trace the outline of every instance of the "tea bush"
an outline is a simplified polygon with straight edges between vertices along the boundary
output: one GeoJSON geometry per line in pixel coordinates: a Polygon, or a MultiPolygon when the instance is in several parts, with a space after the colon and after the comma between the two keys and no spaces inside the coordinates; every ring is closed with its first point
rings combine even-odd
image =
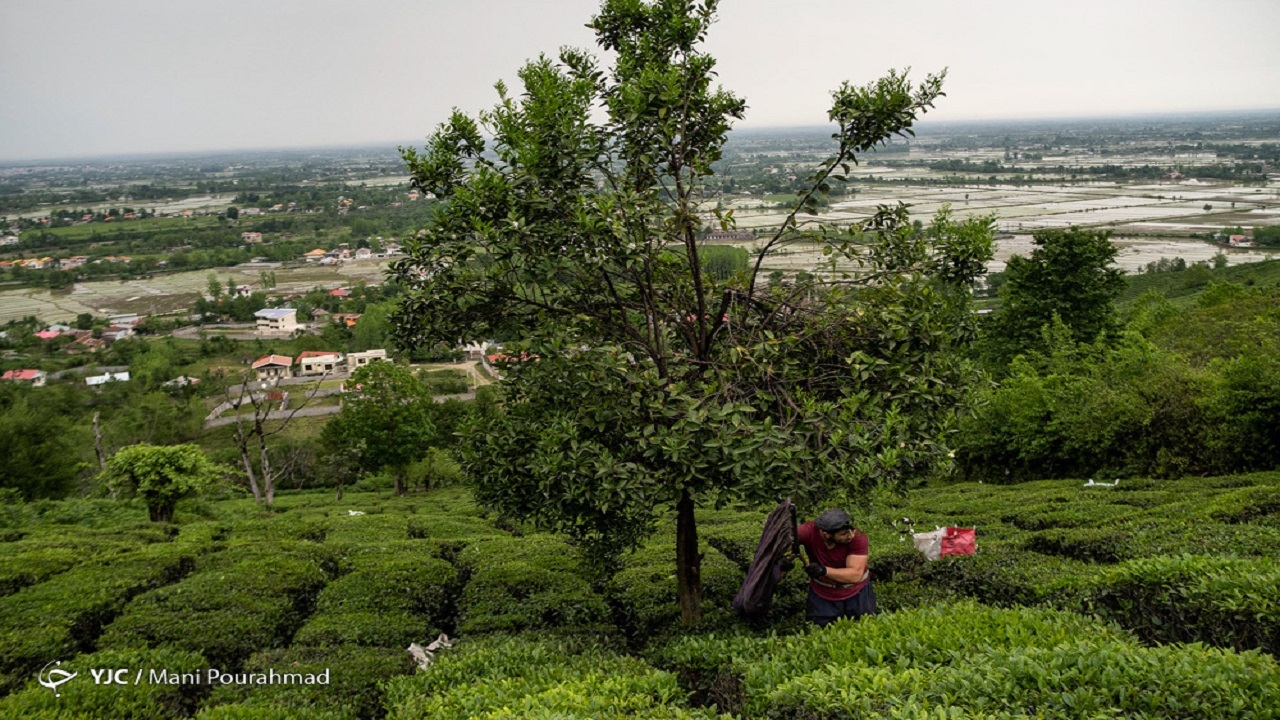
{"type": "Polygon", "coordinates": [[[317,674],[328,671],[328,685],[295,684],[262,686],[219,685],[205,701],[206,709],[197,716],[202,719],[243,717],[250,718],[271,717],[353,719],[382,717],[383,694],[379,687],[385,680],[412,672],[416,669],[410,655],[402,648],[341,646],[326,648],[294,647],[255,653],[245,665],[245,672],[266,672],[273,669],[278,673],[317,674]]]}
{"type": "Polygon", "coordinates": [[[151,591],[135,599],[103,634],[99,645],[105,649],[114,649],[170,646],[202,653],[215,668],[234,670],[255,651],[284,646],[309,612],[315,596],[326,581],[325,575],[315,563],[293,557],[263,552],[261,556],[239,555],[234,563],[198,572],[178,583],[151,591]]]}
{"type": "MultiPolygon", "coordinates": [[[[620,623],[633,640],[657,639],[667,634],[694,630],[681,624],[675,576],[674,531],[657,533],[650,541],[632,553],[619,558],[622,567],[611,571],[607,582],[608,592],[615,606],[620,623]]],[[[732,622],[731,600],[740,588],[744,572],[712,547],[704,547],[701,570],[703,589],[703,619],[696,628],[702,630],[726,626],[732,622]]]]}
{"type": "Polygon", "coordinates": [[[363,553],[349,561],[353,570],[327,585],[317,598],[316,611],[298,631],[293,640],[296,645],[311,646],[361,645],[403,648],[412,642],[422,642],[446,629],[458,579],[455,569],[446,562],[421,554],[412,554],[393,550],[380,553],[363,553]]]}
{"type": "Polygon", "coordinates": [[[446,720],[541,718],[547,720],[593,720],[599,718],[639,718],[643,720],[687,720],[716,717],[708,711],[683,707],[684,692],[673,674],[658,670],[640,660],[605,651],[589,643],[541,638],[493,636],[464,642],[442,653],[430,670],[392,679],[385,685],[389,720],[429,719],[446,720]]]}
{"type": "Polygon", "coordinates": [[[1187,642],[1204,640],[1220,646],[1242,649],[1260,648],[1274,655],[1280,650],[1280,564],[1270,558],[1237,558],[1182,555],[1175,557],[1157,557],[1132,560],[1110,570],[1093,591],[1092,602],[1098,611],[1116,620],[1149,642],[1187,642]]]}
{"type": "Polygon", "coordinates": [[[135,595],[176,581],[191,570],[198,551],[192,547],[164,544],[144,547],[134,552],[80,565],[49,580],[0,599],[0,689],[11,689],[51,659],[63,658],[91,648],[104,626],[111,622],[135,595]]]}
{"type": "Polygon", "coordinates": [[[609,610],[604,598],[593,589],[580,555],[564,541],[546,534],[517,538],[490,538],[474,540],[457,555],[457,563],[469,577],[459,602],[459,632],[463,634],[500,631],[511,632],[524,630],[561,628],[574,630],[607,631],[611,629],[609,610]]]}
{"type": "Polygon", "coordinates": [[[803,718],[918,717],[1098,717],[1118,715],[1156,717],[1273,717],[1280,704],[1280,670],[1272,657],[1254,653],[1241,654],[1198,646],[1146,648],[1120,629],[1072,613],[1025,608],[1003,610],[966,603],[949,603],[846,622],[786,638],[697,637],[678,640],[654,659],[662,666],[683,671],[687,678],[714,678],[721,690],[711,695],[721,707],[748,717],[803,718]]]}

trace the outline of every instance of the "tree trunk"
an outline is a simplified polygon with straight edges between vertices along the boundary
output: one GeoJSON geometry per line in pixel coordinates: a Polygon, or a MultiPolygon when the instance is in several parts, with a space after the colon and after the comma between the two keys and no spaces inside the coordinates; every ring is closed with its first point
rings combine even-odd
{"type": "Polygon", "coordinates": [[[701,556],[698,550],[698,542],[693,499],[689,491],[685,488],[677,505],[677,521],[676,544],[678,592],[681,606],[681,618],[684,623],[691,623],[701,619],[702,589],[700,574],[701,556]]]}
{"type": "Polygon", "coordinates": [[[260,503],[263,499],[262,494],[256,479],[252,464],[252,460],[247,448],[241,446],[241,453],[242,463],[244,467],[250,488],[255,500],[260,503]]]}
{"type": "Polygon", "coordinates": [[[335,501],[340,502],[343,498],[344,485],[340,482],[337,486],[336,496],[335,501]]]}
{"type": "Polygon", "coordinates": [[[404,486],[404,473],[403,469],[398,468],[393,471],[394,493],[395,496],[404,496],[406,493],[404,486]]]}
{"type": "Polygon", "coordinates": [[[100,471],[105,471],[106,467],[106,463],[105,454],[103,448],[99,424],[100,412],[95,412],[92,422],[92,426],[94,437],[94,444],[96,456],[100,467],[100,471]]]}
{"type": "Polygon", "coordinates": [[[153,504],[148,507],[151,522],[172,522],[174,507],[172,503],[166,503],[162,504],[153,504]]]}

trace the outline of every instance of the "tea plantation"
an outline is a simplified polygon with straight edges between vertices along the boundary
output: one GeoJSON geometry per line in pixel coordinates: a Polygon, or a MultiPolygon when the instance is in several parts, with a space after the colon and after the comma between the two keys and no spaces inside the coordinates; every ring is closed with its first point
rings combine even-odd
{"type": "Polygon", "coordinates": [[[489,517],[458,487],[398,499],[382,493],[355,493],[336,503],[329,493],[284,493],[271,514],[247,500],[193,501],[179,506],[175,526],[152,525],[141,506],[104,500],[46,501],[0,508],[0,718],[513,718],[1280,718],[1280,560],[1280,472],[1204,479],[1123,481],[1118,487],[1081,487],[1081,481],[1045,481],[1014,486],[970,484],[921,489],[854,514],[871,539],[871,567],[882,612],[873,618],[812,631],[803,624],[804,574],[787,577],[770,619],[745,624],[727,610],[753,551],[767,509],[705,509],[700,515],[706,612],[697,627],[681,626],[675,592],[672,528],[664,527],[640,550],[592,565],[561,539],[489,517]],[[979,553],[927,564],[911,545],[908,532],[947,525],[977,525],[979,553]],[[201,682],[208,668],[239,673],[328,673],[328,685],[250,685],[201,682]],[[427,670],[418,670],[405,648],[444,632],[459,640],[427,670]],[[54,691],[36,682],[41,669],[54,660],[73,677],[54,691]],[[127,668],[128,684],[94,684],[90,670],[127,668]],[[149,671],[160,670],[187,682],[150,682],[149,671]]]}

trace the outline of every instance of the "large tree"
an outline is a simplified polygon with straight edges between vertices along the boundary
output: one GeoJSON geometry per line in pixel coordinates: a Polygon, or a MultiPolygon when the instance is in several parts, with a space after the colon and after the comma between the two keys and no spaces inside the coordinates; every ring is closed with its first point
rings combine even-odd
{"type": "Polygon", "coordinates": [[[341,412],[326,425],[323,435],[326,446],[347,451],[364,470],[373,472],[387,468],[392,473],[395,493],[402,496],[405,492],[405,478],[410,464],[426,455],[428,445],[438,437],[433,419],[436,409],[426,386],[407,368],[388,362],[373,362],[357,370],[347,382],[349,398],[345,400],[341,412]]]}
{"type": "Polygon", "coordinates": [[[1026,258],[1016,255],[1010,258],[999,293],[1000,307],[993,316],[986,333],[987,352],[998,365],[1004,365],[1015,356],[1030,349],[1045,350],[1045,328],[1059,318],[1075,342],[1093,343],[1100,336],[1116,336],[1120,327],[1115,301],[1124,286],[1123,272],[1113,265],[1118,250],[1110,241],[1110,231],[1070,227],[1066,229],[1041,230],[1032,234],[1036,249],[1026,258]]]}
{"type": "Polygon", "coordinates": [[[480,415],[464,431],[463,457],[481,503],[616,550],[639,542],[665,508],[675,508],[677,577],[683,618],[694,621],[701,613],[700,557],[694,511],[696,504],[726,499],[775,500],[781,492],[811,499],[852,494],[880,483],[896,486],[948,463],[947,439],[972,367],[955,351],[973,337],[969,287],[991,253],[990,220],[955,222],[943,214],[927,229],[911,223],[904,208],[883,208],[859,228],[840,228],[803,222],[862,154],[894,135],[910,135],[912,123],[941,95],[941,75],[915,85],[896,71],[862,88],[845,83],[832,94],[833,154],[807,179],[807,188],[745,269],[730,273],[706,267],[699,240],[705,229],[733,227],[732,214],[710,210],[704,190],[733,120],[743,117],[745,102],[713,84],[715,60],[701,50],[717,2],[607,0],[591,23],[602,49],[615,54],[613,67],[603,72],[586,52],[569,49],[531,62],[518,73],[524,87],[517,96],[498,83],[499,104],[476,120],[458,111],[433,134],[424,151],[403,150],[415,186],[440,198],[432,225],[418,232],[392,273],[409,289],[395,316],[400,342],[409,345],[497,335],[515,339],[501,368],[505,411],[480,415]],[[833,261],[791,281],[765,282],[771,257],[796,247],[821,249],[833,261]]]}

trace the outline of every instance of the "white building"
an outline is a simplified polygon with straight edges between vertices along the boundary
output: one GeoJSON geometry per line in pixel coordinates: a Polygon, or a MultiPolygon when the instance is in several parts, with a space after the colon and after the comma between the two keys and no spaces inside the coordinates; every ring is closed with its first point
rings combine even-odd
{"type": "Polygon", "coordinates": [[[376,349],[362,352],[354,352],[347,355],[346,363],[348,372],[352,372],[374,361],[388,361],[387,352],[385,349],[376,349]]]}
{"type": "Polygon", "coordinates": [[[297,319],[297,311],[293,308],[267,308],[254,313],[257,320],[257,334],[291,334],[300,328],[297,319]]]}
{"type": "Polygon", "coordinates": [[[98,376],[90,376],[86,378],[86,384],[90,386],[99,386],[109,382],[119,381],[126,382],[130,380],[130,375],[128,371],[114,373],[108,372],[98,376]]]}
{"type": "Polygon", "coordinates": [[[307,351],[300,354],[297,360],[298,368],[297,375],[301,376],[314,375],[320,375],[339,371],[343,358],[341,354],[335,352],[319,351],[307,351]]]}

